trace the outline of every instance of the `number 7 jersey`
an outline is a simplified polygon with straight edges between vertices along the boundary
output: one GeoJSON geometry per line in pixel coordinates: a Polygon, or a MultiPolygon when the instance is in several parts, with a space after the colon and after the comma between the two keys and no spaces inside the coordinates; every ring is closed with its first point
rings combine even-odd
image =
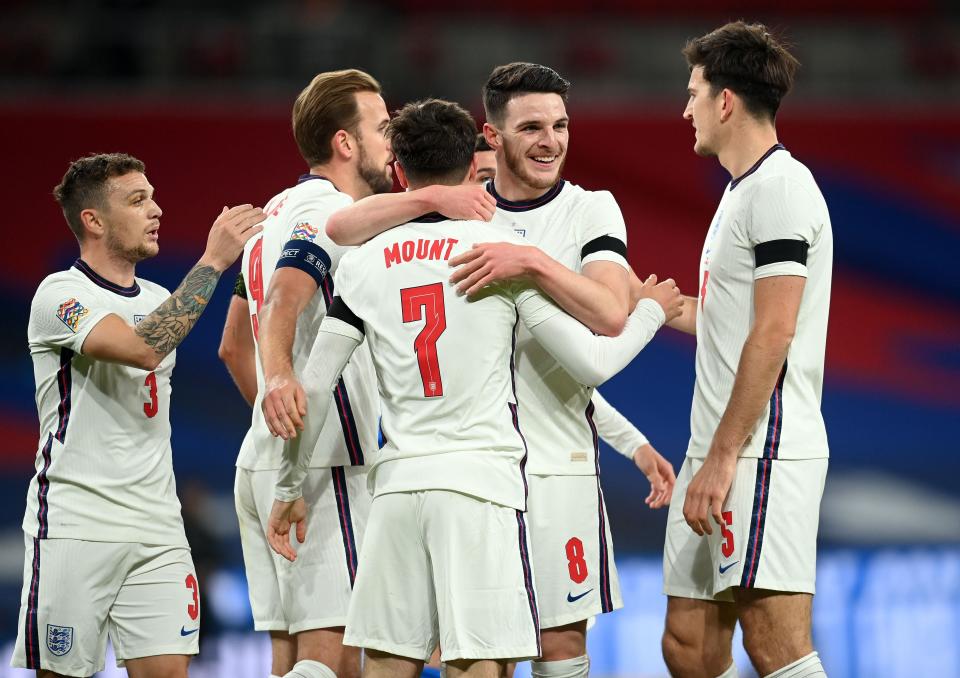
{"type": "Polygon", "coordinates": [[[35,373],[40,438],[23,523],[24,532],[36,538],[62,538],[114,542],[132,542],[159,545],[186,545],[172,467],[169,410],[174,353],[169,354],[153,372],[89,358],[82,353],[83,344],[90,331],[110,313],[134,326],[170,296],[167,289],[137,277],[132,287],[121,287],[101,277],[79,258],[71,269],[48,276],[39,287],[32,304],[27,337],[35,373]]]}

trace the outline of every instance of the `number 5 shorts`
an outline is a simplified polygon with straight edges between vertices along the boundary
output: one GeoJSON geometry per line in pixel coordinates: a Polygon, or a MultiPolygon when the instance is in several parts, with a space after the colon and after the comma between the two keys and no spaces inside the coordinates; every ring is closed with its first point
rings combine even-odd
{"type": "Polygon", "coordinates": [[[528,479],[528,514],[541,618],[541,627],[547,629],[576,622],[623,607],[618,577],[614,561],[610,526],[597,475],[568,476],[554,475],[549,476],[531,475],[528,479]]]}
{"type": "Polygon", "coordinates": [[[133,543],[97,542],[69,539],[38,539],[25,534],[25,563],[18,632],[12,663],[16,667],[47,670],[67,676],[89,676],[104,669],[107,634],[111,639],[119,667],[126,660],[164,654],[193,655],[198,653],[199,607],[199,590],[190,550],[184,546],[156,546],[133,543]]]}
{"type": "Polygon", "coordinates": [[[723,510],[723,527],[710,517],[713,534],[699,537],[684,520],[683,510],[687,489],[695,474],[703,466],[703,459],[687,457],[679,473],[669,510],[664,552],[664,592],[669,596],[720,601],[733,601],[732,587],[815,594],[816,548],[820,504],[828,465],[828,458],[794,460],[745,458],[738,459],[732,486],[723,510]]]}
{"type": "Polygon", "coordinates": [[[446,489],[382,494],[374,498],[346,626],[344,644],[426,661],[439,643],[442,661],[461,659],[526,659],[540,655],[538,620],[525,517],[522,511],[446,489]]]}

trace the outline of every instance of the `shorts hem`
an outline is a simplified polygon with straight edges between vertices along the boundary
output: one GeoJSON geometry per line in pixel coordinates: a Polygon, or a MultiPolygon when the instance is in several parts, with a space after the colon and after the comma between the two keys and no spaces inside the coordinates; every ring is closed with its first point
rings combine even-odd
{"type": "Polygon", "coordinates": [[[397,656],[421,661],[428,662],[433,652],[432,646],[428,651],[421,648],[415,648],[378,640],[356,638],[345,634],[342,642],[345,645],[383,652],[397,656]]]}
{"type": "Polygon", "coordinates": [[[441,661],[468,660],[482,660],[489,659],[522,661],[536,659],[538,655],[535,641],[531,647],[513,647],[505,649],[487,648],[480,650],[454,650],[448,651],[441,649],[441,661]]]}
{"type": "Polygon", "coordinates": [[[164,646],[147,646],[131,650],[124,651],[122,654],[115,648],[115,654],[118,667],[122,667],[124,662],[130,660],[163,655],[176,655],[191,656],[199,654],[199,647],[190,648],[185,650],[182,645],[166,645],[164,646]]]}
{"type": "Polygon", "coordinates": [[[775,582],[763,582],[749,587],[749,590],[759,590],[772,591],[784,593],[807,593],[815,596],[815,585],[809,582],[792,581],[792,582],[777,581],[775,582]]]}
{"type": "MultiPolygon", "coordinates": [[[[697,590],[689,588],[674,586],[664,585],[663,592],[666,596],[699,600],[704,600],[714,602],[733,602],[731,601],[717,600],[716,595],[701,590],[697,590]]],[[[719,593],[729,590],[729,587],[718,592],[719,593]]]]}
{"type": "MultiPolygon", "coordinates": [[[[54,672],[72,678],[86,678],[100,672],[104,671],[105,667],[105,662],[101,662],[97,668],[66,669],[55,666],[51,666],[49,662],[42,662],[43,665],[41,670],[54,672]]],[[[16,658],[11,659],[10,666],[13,668],[23,669],[27,670],[26,660],[19,660],[16,658]]]]}
{"type": "Polygon", "coordinates": [[[581,621],[585,621],[593,617],[615,611],[623,608],[623,604],[622,600],[615,601],[611,610],[605,611],[598,607],[570,613],[549,618],[540,617],[540,626],[541,630],[547,630],[581,621]]]}
{"type": "Polygon", "coordinates": [[[289,633],[294,634],[306,631],[323,629],[335,627],[346,627],[346,616],[341,617],[313,620],[308,620],[291,624],[289,626],[289,633]]]}
{"type": "Polygon", "coordinates": [[[289,624],[283,621],[269,621],[261,622],[254,620],[254,630],[259,632],[260,631],[266,632],[273,631],[278,631],[289,632],[289,624]]]}

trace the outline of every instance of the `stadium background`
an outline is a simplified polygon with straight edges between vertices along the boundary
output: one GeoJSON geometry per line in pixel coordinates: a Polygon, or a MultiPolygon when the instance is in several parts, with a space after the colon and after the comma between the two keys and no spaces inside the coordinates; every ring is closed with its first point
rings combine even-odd
{"type": "MultiPolygon", "coordinates": [[[[22,568],[20,520],[37,441],[32,369],[24,336],[31,296],[45,274],[71,265],[77,249],[50,194],[70,160],[91,151],[126,151],[143,159],[163,210],[161,256],[140,266],[138,274],[173,288],[201,253],[209,225],[223,204],[263,203],[303,171],[288,126],[293,97],[317,71],[354,66],[367,69],[382,81],[389,108],[429,95],[459,100],[482,119],[479,88],[494,64],[526,59],[552,65],[573,82],[568,109],[573,119],[566,178],[586,187],[612,189],[628,221],[630,260],[639,272],[673,276],[687,293],[694,293],[702,237],[727,179],[717,162],[693,155],[691,126],[681,119],[687,73],[679,51],[685,40],[733,18],[762,20],[788,35],[804,68],[777,121],[781,141],[814,172],[831,210],[837,250],[823,404],[833,454],[823,506],[815,634],[830,676],[960,676],[960,461],[956,432],[960,416],[960,275],[960,13],[952,3],[929,0],[797,0],[771,13],[766,2],[689,0],[678,7],[651,0],[602,0],[589,5],[568,0],[470,3],[406,0],[392,3],[303,0],[189,3],[154,0],[7,0],[0,12],[0,122],[5,162],[0,198],[6,226],[0,293],[4,319],[0,342],[0,516],[0,646],[15,637],[22,568]]],[[[263,676],[267,649],[252,639],[232,500],[233,462],[250,415],[215,354],[231,285],[225,279],[205,316],[179,350],[172,409],[174,463],[206,599],[203,655],[194,676],[263,676]]],[[[627,609],[600,620],[590,639],[596,676],[665,676],[658,645],[664,607],[658,566],[665,514],[644,508],[645,480],[626,460],[605,447],[602,467],[627,609]]],[[[624,372],[601,389],[679,467],[685,449],[693,374],[693,341],[666,330],[624,372]]]]}

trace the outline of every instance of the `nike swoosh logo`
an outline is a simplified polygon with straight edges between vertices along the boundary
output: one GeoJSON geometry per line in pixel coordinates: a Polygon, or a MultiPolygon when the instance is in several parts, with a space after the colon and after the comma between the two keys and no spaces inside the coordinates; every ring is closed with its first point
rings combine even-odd
{"type": "Polygon", "coordinates": [[[739,562],[739,560],[728,564],[724,566],[719,566],[719,574],[723,574],[739,562]]]}
{"type": "Polygon", "coordinates": [[[572,603],[582,598],[592,592],[593,588],[588,590],[576,596],[573,596],[572,593],[568,593],[567,598],[567,602],[572,603]]]}
{"type": "Polygon", "coordinates": [[[188,636],[192,634],[197,632],[199,629],[199,627],[190,630],[186,630],[185,627],[182,627],[180,632],[181,636],[188,636]]]}

